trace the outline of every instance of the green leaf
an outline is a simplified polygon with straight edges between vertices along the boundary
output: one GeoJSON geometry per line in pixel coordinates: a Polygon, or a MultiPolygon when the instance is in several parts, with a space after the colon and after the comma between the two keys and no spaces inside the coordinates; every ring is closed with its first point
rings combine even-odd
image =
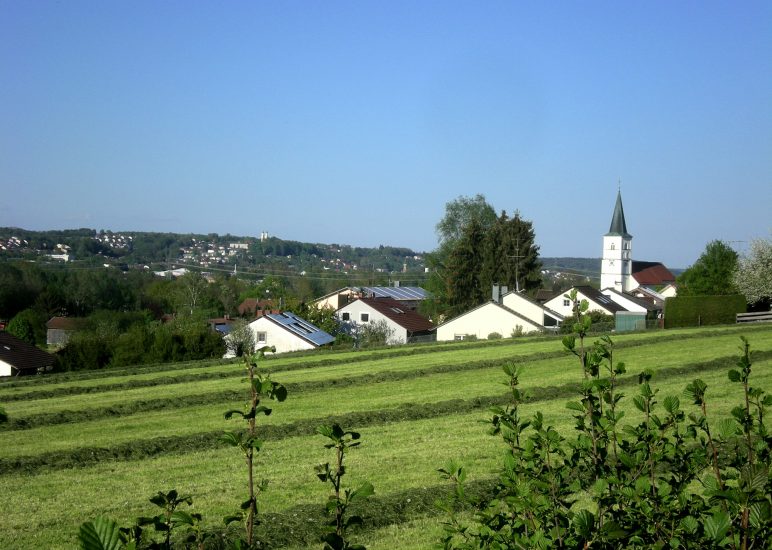
{"type": "Polygon", "coordinates": [[[680,400],[675,396],[666,396],[663,401],[663,406],[667,412],[671,415],[675,415],[678,411],[680,406],[680,400]]]}
{"type": "Polygon", "coordinates": [[[584,406],[580,403],[575,401],[571,401],[566,403],[566,408],[570,410],[574,410],[579,412],[583,412],[585,411],[584,406]]]}
{"type": "Polygon", "coordinates": [[[79,543],[82,550],[120,550],[123,546],[120,540],[120,531],[116,522],[103,517],[99,517],[92,521],[86,522],[81,525],[78,536],[79,543]]]}
{"type": "Polygon", "coordinates": [[[221,440],[233,446],[237,446],[241,445],[241,435],[233,432],[224,432],[221,436],[221,440]]]}
{"type": "Polygon", "coordinates": [[[749,508],[749,521],[751,526],[755,529],[759,529],[763,525],[770,521],[770,506],[768,502],[764,502],[762,503],[754,503],[749,508]]]}
{"type": "Polygon", "coordinates": [[[699,526],[699,523],[697,519],[691,516],[687,516],[681,520],[680,524],[682,529],[689,534],[694,534],[697,530],[699,526]]]}
{"type": "Polygon", "coordinates": [[[227,525],[234,522],[241,521],[244,515],[240,514],[230,514],[232,515],[225,516],[223,519],[224,524],[227,525]]]}
{"type": "Polygon", "coordinates": [[[184,511],[175,511],[171,516],[170,520],[174,524],[179,524],[194,525],[195,522],[193,517],[191,514],[184,511]]]}
{"type": "Polygon", "coordinates": [[[744,491],[749,492],[763,491],[768,479],[768,472],[765,467],[758,465],[746,465],[741,469],[740,476],[740,485],[744,491]]]}
{"type": "Polygon", "coordinates": [[[351,500],[360,499],[368,497],[375,493],[374,488],[372,484],[368,482],[364,482],[359,488],[352,492],[351,496],[351,500]]]}
{"type": "Polygon", "coordinates": [[[286,400],[288,394],[287,390],[284,386],[280,384],[276,384],[273,390],[272,397],[276,399],[277,401],[282,402],[286,400]]]}
{"type": "Polygon", "coordinates": [[[582,510],[576,514],[573,519],[573,524],[578,534],[584,538],[590,538],[594,527],[595,519],[594,515],[587,510],[582,510]]]}
{"type": "Polygon", "coordinates": [[[735,435],[739,432],[739,427],[736,421],[732,418],[722,418],[717,424],[717,431],[719,436],[724,439],[727,439],[735,435]]]}
{"type": "Polygon", "coordinates": [[[234,410],[236,409],[232,410],[229,410],[224,413],[224,416],[226,420],[232,418],[233,415],[239,415],[243,417],[246,415],[240,410],[234,410]]]}
{"type": "Polygon", "coordinates": [[[706,519],[704,523],[705,534],[716,543],[723,541],[727,534],[731,525],[729,515],[723,511],[717,511],[713,516],[706,519]]]}
{"type": "Polygon", "coordinates": [[[741,373],[738,371],[733,369],[728,372],[728,376],[729,380],[733,382],[737,382],[741,381],[741,373]]]}

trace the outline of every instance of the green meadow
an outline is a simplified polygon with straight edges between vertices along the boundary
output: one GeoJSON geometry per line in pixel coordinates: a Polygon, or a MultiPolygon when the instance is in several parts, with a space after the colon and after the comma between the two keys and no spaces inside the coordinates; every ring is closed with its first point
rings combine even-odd
{"type": "MultiPolygon", "coordinates": [[[[573,421],[565,406],[582,374],[575,358],[562,351],[560,339],[541,337],[398,347],[372,351],[336,351],[266,358],[260,366],[290,390],[286,401],[275,405],[272,415],[257,419],[264,445],[257,459],[257,477],[271,480],[260,501],[261,535],[283,548],[317,547],[328,488],[317,480],[313,466],[333,459],[314,427],[335,421],[362,434],[362,444],[348,455],[345,486],[370,481],[377,491],[360,510],[366,522],[352,537],[370,548],[428,548],[441,536],[443,515],[433,503],[449,490],[436,473],[451,457],[467,466],[471,490],[486,491],[494,481],[502,450],[500,439],[487,435],[485,423],[490,405],[506,402],[502,364],[511,360],[523,364],[521,383],[533,398],[522,410],[527,416],[538,411],[566,437],[571,437],[573,421]]],[[[214,360],[0,381],[0,403],[8,413],[9,423],[0,429],[0,490],[5,500],[0,526],[0,548],[74,548],[80,523],[98,516],[108,516],[123,524],[156,513],[147,498],[174,488],[193,497],[193,507],[212,529],[222,529],[222,517],[235,511],[246,496],[246,470],[239,452],[219,441],[222,431],[242,429],[240,421],[223,419],[225,410],[242,407],[248,393],[241,363],[214,360]]],[[[708,409],[712,420],[726,415],[741,400],[741,386],[728,383],[727,372],[739,355],[740,334],[748,338],[755,355],[752,385],[772,390],[772,326],[736,326],[614,335],[614,360],[626,362],[623,392],[633,394],[637,373],[647,368],[655,372],[652,384],[659,396],[680,395],[693,378],[702,378],[708,385],[708,409]]],[[[631,403],[625,400],[626,422],[638,421],[631,403]]]]}

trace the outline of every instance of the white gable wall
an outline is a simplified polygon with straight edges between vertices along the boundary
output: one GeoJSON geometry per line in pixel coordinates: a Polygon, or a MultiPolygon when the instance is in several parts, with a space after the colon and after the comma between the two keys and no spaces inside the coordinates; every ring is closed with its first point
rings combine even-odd
{"type": "Polygon", "coordinates": [[[511,312],[493,303],[486,304],[441,325],[437,329],[437,341],[451,341],[472,335],[480,339],[487,339],[489,334],[494,332],[498,333],[503,337],[510,337],[519,325],[524,333],[537,332],[541,330],[539,326],[517,316],[511,312]]]}
{"type": "Polygon", "coordinates": [[[535,323],[541,325],[545,325],[544,320],[544,311],[541,306],[532,302],[516,292],[510,292],[503,297],[503,305],[524,316],[535,323]]]}
{"type": "Polygon", "coordinates": [[[11,364],[8,363],[4,361],[0,360],[0,377],[5,376],[11,376],[13,371],[11,364]]]}
{"type": "Polygon", "coordinates": [[[353,322],[360,326],[373,322],[385,321],[387,325],[392,331],[391,337],[387,343],[390,344],[403,344],[407,342],[408,334],[406,329],[359,299],[339,309],[337,313],[338,319],[343,320],[343,313],[349,313],[349,320],[346,322],[353,322]],[[362,321],[362,314],[368,315],[368,321],[362,321]]]}

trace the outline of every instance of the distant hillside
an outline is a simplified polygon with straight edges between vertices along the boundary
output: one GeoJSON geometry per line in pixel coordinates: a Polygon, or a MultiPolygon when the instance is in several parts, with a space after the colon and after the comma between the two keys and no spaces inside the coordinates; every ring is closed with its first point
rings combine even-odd
{"type": "MultiPolygon", "coordinates": [[[[164,267],[170,264],[187,266],[202,269],[227,270],[251,268],[273,270],[280,268],[289,272],[356,272],[401,273],[405,269],[418,285],[423,278],[425,265],[424,255],[407,248],[384,246],[369,248],[338,244],[306,243],[265,236],[261,238],[249,236],[219,235],[213,232],[207,235],[145,232],[122,232],[102,231],[86,228],[62,230],[34,231],[17,228],[2,227],[0,231],[0,258],[25,258],[39,260],[55,255],[68,254],[77,262],[130,266],[145,265],[164,267]]],[[[543,268],[551,272],[597,278],[600,272],[600,258],[542,257],[543,268]]]]}
{"type": "Polygon", "coordinates": [[[601,258],[587,258],[565,257],[542,257],[541,259],[544,270],[568,271],[585,275],[598,277],[601,269],[601,258]]]}

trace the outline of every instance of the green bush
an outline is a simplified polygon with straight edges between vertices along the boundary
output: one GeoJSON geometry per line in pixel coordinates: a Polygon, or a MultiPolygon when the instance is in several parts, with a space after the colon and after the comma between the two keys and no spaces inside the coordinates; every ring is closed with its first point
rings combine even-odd
{"type": "Polygon", "coordinates": [[[691,327],[696,326],[724,324],[732,324],[736,322],[736,314],[745,312],[747,307],[745,299],[742,295],[727,295],[725,296],[681,296],[666,299],[664,312],[665,328],[691,327]]]}
{"type": "Polygon", "coordinates": [[[490,340],[497,340],[502,338],[502,336],[500,333],[496,332],[491,332],[490,334],[489,332],[487,339],[490,340]]]}

